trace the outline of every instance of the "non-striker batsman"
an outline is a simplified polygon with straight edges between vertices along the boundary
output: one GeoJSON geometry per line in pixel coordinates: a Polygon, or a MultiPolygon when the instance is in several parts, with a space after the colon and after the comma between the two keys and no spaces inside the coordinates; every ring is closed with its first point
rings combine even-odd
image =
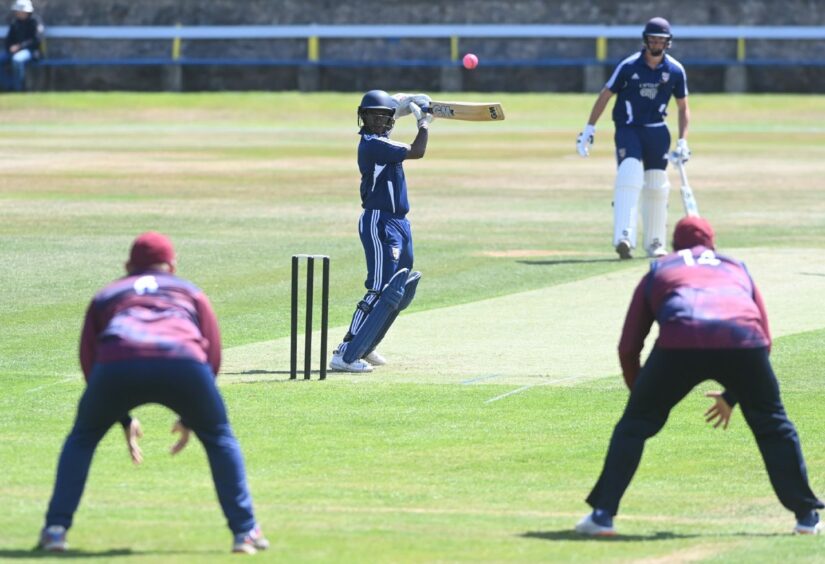
{"type": "Polygon", "coordinates": [[[420,274],[413,271],[413,240],[409,222],[406,216],[410,209],[402,161],[422,158],[426,150],[432,114],[425,112],[429,96],[399,94],[392,96],[381,90],[371,90],[364,95],[357,111],[361,137],[358,149],[358,166],[361,174],[360,195],[363,211],[357,226],[367,262],[366,295],[357,305],[348,331],[342,342],[334,352],[330,364],[332,370],[355,372],[370,372],[373,366],[386,363],[375,349],[401,310],[407,307],[414,297],[420,274]],[[389,136],[397,118],[411,113],[417,119],[418,132],[411,145],[391,140],[389,136]]]}
{"type": "Polygon", "coordinates": [[[665,122],[667,106],[671,96],[675,97],[678,110],[678,140],[671,157],[686,162],[690,155],[687,138],[690,117],[687,98],[688,92],[685,68],[665,51],[671,46],[672,37],[670,24],[664,18],[656,17],[647,22],[642,35],[644,45],[641,51],[633,54],[619,63],[596,100],[587,123],[577,141],[577,152],[584,157],[588,156],[595,133],[595,125],[613,95],[617,95],[612,115],[615,126],[615,143],[618,166],[614,188],[613,210],[614,220],[613,246],[621,259],[632,259],[632,250],[636,247],[638,204],[641,194],[641,211],[644,229],[643,246],[647,255],[653,257],[666,255],[667,207],[670,186],[666,172],[671,136],[665,122]]]}

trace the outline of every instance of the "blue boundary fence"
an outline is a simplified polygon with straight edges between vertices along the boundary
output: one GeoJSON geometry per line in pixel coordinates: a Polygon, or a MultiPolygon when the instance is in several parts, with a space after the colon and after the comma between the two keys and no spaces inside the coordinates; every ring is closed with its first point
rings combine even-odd
{"type": "MultiPolygon", "coordinates": [[[[223,65],[375,67],[397,66],[414,67],[447,67],[460,65],[459,44],[462,38],[561,39],[591,39],[595,42],[592,56],[524,59],[499,59],[485,58],[484,64],[489,67],[520,66],[559,67],[607,64],[607,42],[612,39],[640,39],[640,26],[577,25],[571,24],[544,25],[474,24],[470,25],[286,25],[260,26],[57,26],[46,28],[44,35],[47,41],[66,39],[107,40],[164,40],[170,42],[169,57],[145,57],[45,58],[40,64],[50,66],[110,65],[223,65]],[[373,38],[395,39],[408,38],[440,38],[450,40],[450,58],[363,60],[321,57],[320,42],[325,39],[347,39],[373,38]],[[252,39],[305,39],[307,43],[306,58],[185,57],[181,53],[181,41],[216,40],[247,40],[252,39]]],[[[809,50],[800,54],[799,58],[748,58],[747,42],[753,40],[825,40],[825,26],[679,26],[672,29],[676,39],[703,39],[736,41],[736,56],[731,58],[685,58],[683,62],[694,65],[715,66],[745,65],[798,66],[825,66],[825,57],[818,61],[809,50]]]]}

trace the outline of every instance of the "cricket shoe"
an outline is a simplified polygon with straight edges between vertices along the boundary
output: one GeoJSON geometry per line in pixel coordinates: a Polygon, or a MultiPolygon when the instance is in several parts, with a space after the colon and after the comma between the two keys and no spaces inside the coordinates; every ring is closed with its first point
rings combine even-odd
{"type": "Polygon", "coordinates": [[[44,528],[41,532],[40,538],[36,549],[52,552],[63,552],[67,550],[68,546],[66,538],[67,531],[65,527],[58,525],[52,525],[44,528]]]}
{"type": "Polygon", "coordinates": [[[575,527],[576,532],[582,534],[597,537],[615,536],[616,532],[613,526],[612,518],[606,511],[602,510],[596,509],[578,522],[575,527]]]}
{"type": "Polygon", "coordinates": [[[357,359],[350,363],[344,361],[342,353],[335,351],[332,356],[329,366],[330,369],[334,371],[357,373],[362,373],[371,372],[373,369],[372,365],[362,359],[357,359]]]}
{"type": "Polygon", "coordinates": [[[373,366],[382,366],[387,364],[386,358],[375,350],[374,350],[362,358],[366,361],[366,362],[373,366]]]}
{"type": "Polygon", "coordinates": [[[624,260],[632,258],[631,251],[631,246],[629,241],[623,239],[616,245],[615,249],[620,259],[624,260]]]}
{"type": "Polygon", "coordinates": [[[823,524],[820,520],[819,514],[815,511],[811,511],[808,515],[803,518],[798,520],[793,530],[794,534],[807,535],[811,535],[820,534],[823,530],[823,524]]]}
{"type": "Polygon", "coordinates": [[[659,258],[667,255],[668,253],[662,244],[657,241],[652,244],[647,250],[648,257],[659,258]]]}
{"type": "Polygon", "coordinates": [[[260,527],[257,526],[248,532],[234,535],[232,552],[237,553],[254,554],[259,550],[266,550],[270,544],[268,540],[264,537],[260,527]]]}

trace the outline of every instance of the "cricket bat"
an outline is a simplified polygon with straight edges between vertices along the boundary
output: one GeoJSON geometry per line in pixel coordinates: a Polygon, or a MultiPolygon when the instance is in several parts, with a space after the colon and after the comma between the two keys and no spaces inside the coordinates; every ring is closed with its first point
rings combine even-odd
{"type": "Polygon", "coordinates": [[[680,174],[681,182],[680,192],[685,214],[688,216],[699,216],[698,206],[695,199],[693,192],[688,182],[685,165],[681,160],[677,160],[675,164],[680,174]]]}
{"type": "Polygon", "coordinates": [[[469,121],[501,121],[505,119],[505,115],[502,107],[500,103],[493,102],[487,103],[465,102],[431,101],[428,111],[438,118],[451,119],[469,121]]]}

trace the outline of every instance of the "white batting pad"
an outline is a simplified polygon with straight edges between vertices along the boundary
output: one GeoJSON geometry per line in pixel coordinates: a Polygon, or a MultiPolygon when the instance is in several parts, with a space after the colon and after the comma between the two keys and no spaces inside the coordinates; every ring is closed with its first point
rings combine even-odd
{"type": "Polygon", "coordinates": [[[616,246],[623,238],[630,243],[632,248],[636,246],[638,206],[639,195],[642,190],[644,179],[644,173],[642,163],[638,159],[628,158],[621,162],[618,168],[615,182],[613,206],[614,220],[614,228],[613,245],[616,246]]]}
{"type": "Polygon", "coordinates": [[[642,218],[644,230],[643,245],[648,255],[652,256],[656,248],[667,249],[667,208],[670,185],[666,171],[662,170],[646,170],[644,174],[644,187],[642,193],[642,218]]]}

